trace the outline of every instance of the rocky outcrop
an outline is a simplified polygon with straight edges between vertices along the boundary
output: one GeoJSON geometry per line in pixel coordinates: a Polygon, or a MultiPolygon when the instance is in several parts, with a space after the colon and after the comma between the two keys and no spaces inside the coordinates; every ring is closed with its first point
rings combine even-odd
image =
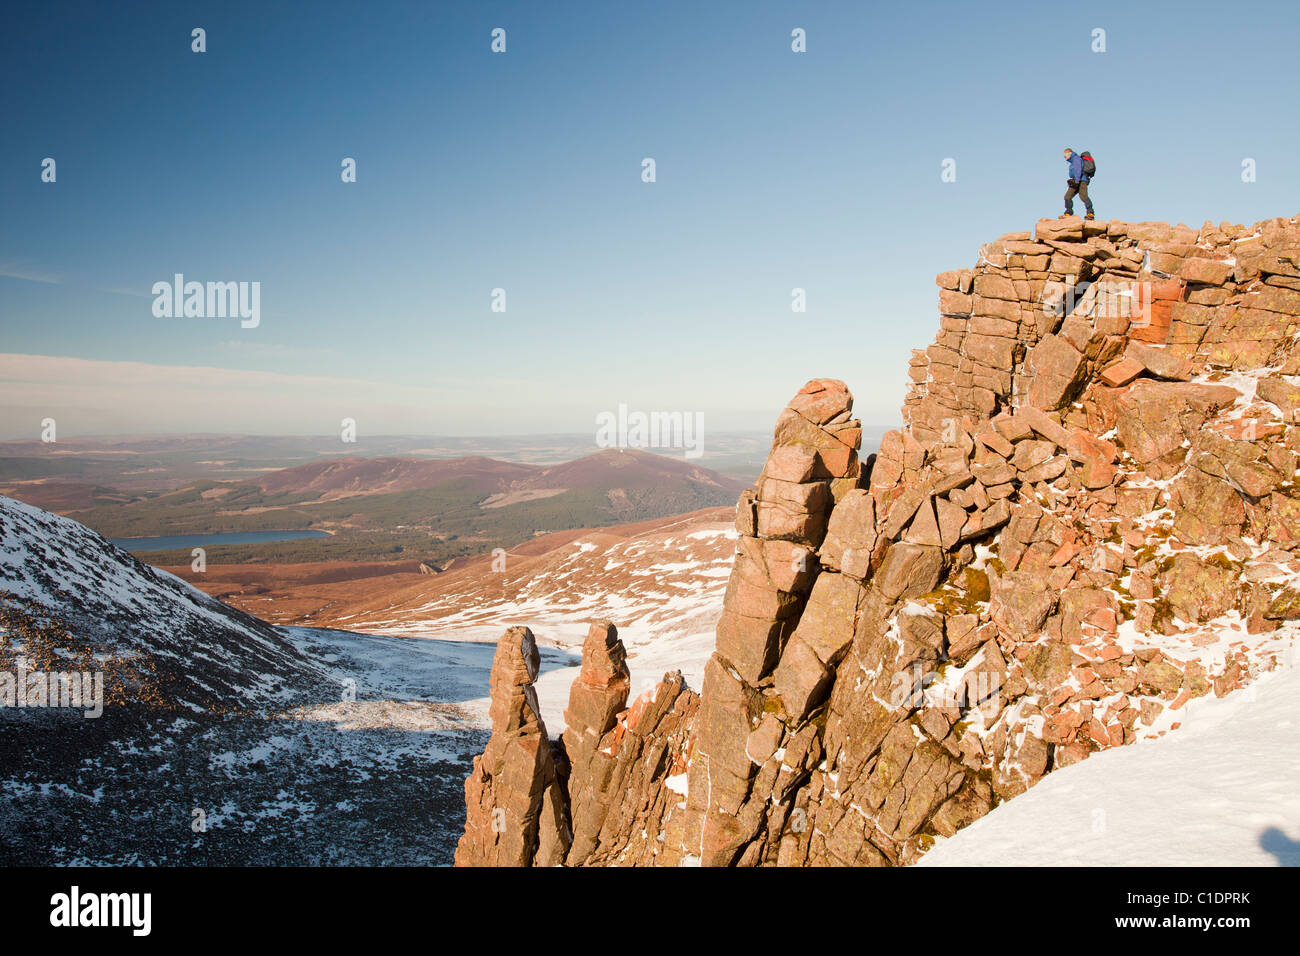
{"type": "Polygon", "coordinates": [[[629,684],[625,649],[612,623],[598,622],[590,625],[579,675],[571,687],[565,730],[556,744],[551,742],[539,713],[533,684],[538,674],[539,656],[534,636],[527,627],[510,627],[499,641],[491,673],[492,736],[466,782],[467,823],[455,856],[455,865],[677,865],[691,840],[684,829],[686,774],[699,698],[674,671],[627,707],[629,684]],[[668,843],[660,837],[665,831],[676,835],[668,843]]]}
{"type": "Polygon", "coordinates": [[[565,713],[567,726],[562,736],[574,786],[569,795],[574,839],[566,863],[575,864],[584,863],[595,847],[609,809],[602,783],[610,779],[614,757],[601,749],[602,738],[615,727],[618,715],[626,709],[630,680],[625,661],[625,650],[612,623],[602,622],[591,625],[583,650],[583,662],[579,677],[571,687],[569,705],[565,713]]]}
{"type": "Polygon", "coordinates": [[[510,627],[498,643],[490,675],[492,733],[483,755],[476,757],[465,788],[468,813],[466,827],[455,854],[455,865],[549,866],[563,863],[571,842],[565,800],[546,728],[540,715],[534,684],[539,672],[540,658],[533,632],[525,627],[510,627]]]}
{"type": "Polygon", "coordinates": [[[601,737],[597,753],[603,758],[592,766],[593,772],[584,777],[570,776],[570,793],[581,799],[585,787],[591,805],[600,807],[600,830],[590,829],[592,849],[586,853],[571,852],[568,863],[587,865],[679,865],[693,839],[687,832],[685,791],[687,766],[691,755],[692,738],[700,697],[687,688],[679,672],[672,672],[618,716],[614,726],[601,737]]]}
{"type": "MultiPolygon", "coordinates": [[[[829,535],[829,519],[838,497],[855,497],[832,534],[828,555],[847,562],[864,575],[873,567],[871,549],[855,536],[846,549],[844,536],[875,523],[858,506],[860,424],[851,418],[852,398],[842,382],[819,380],[807,384],[779,417],[771,453],[753,493],[741,499],[737,524],[741,536],[718,634],[717,648],[704,673],[697,757],[690,770],[690,793],[708,796],[694,807],[703,814],[701,857],[706,864],[728,863],[768,820],[767,802],[775,785],[788,790],[804,767],[798,761],[780,782],[778,747],[784,742],[786,721],[803,718],[822,704],[830,690],[832,672],[851,641],[859,583],[832,570],[821,574],[817,550],[829,535]]],[[[806,760],[816,761],[820,748],[807,748],[806,760]]]]}
{"type": "Polygon", "coordinates": [[[570,863],[702,863],[706,865],[904,865],[1055,768],[1178,727],[1178,711],[1193,696],[1228,693],[1275,664],[1300,616],[1300,426],[1300,222],[1274,219],[1252,227],[1082,221],[1048,220],[985,245],[974,268],[939,275],[940,333],[911,359],[903,429],[886,434],[875,457],[859,462],[860,430],[844,383],[815,379],[780,414],[764,473],[738,504],[738,551],[699,698],[669,677],[648,701],[616,715],[626,697],[610,629],[592,631],[570,713],[568,792],[576,831],[570,863]]]}

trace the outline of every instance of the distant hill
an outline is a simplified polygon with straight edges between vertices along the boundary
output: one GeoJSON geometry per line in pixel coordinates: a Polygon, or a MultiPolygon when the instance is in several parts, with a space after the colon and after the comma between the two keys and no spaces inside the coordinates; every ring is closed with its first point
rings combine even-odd
{"type": "Polygon", "coordinates": [[[366,459],[346,458],[315,462],[274,472],[253,482],[265,494],[317,495],[319,500],[328,500],[355,495],[371,495],[438,487],[451,481],[466,480],[487,494],[501,489],[503,483],[532,477],[540,471],[539,467],[496,460],[479,456],[451,459],[425,459],[386,457],[366,459]]]}
{"type": "MultiPolygon", "coordinates": [[[[657,519],[718,506],[731,506],[748,483],[687,461],[636,450],[605,450],[562,464],[542,466],[472,456],[452,459],[394,457],[330,459],[284,468],[245,481],[195,481],[181,488],[110,498],[102,489],[93,506],[68,512],[104,535],[116,538],[257,531],[324,530],[332,537],[208,548],[214,562],[423,561],[439,565],[454,559],[516,546],[534,537],[559,531],[657,519]]],[[[153,563],[176,564],[189,562],[189,550],[148,554],[153,563]]]]}
{"type": "Polygon", "coordinates": [[[684,461],[635,450],[607,450],[566,463],[549,467],[528,482],[529,487],[606,489],[616,487],[664,486],[676,482],[684,482],[706,487],[725,489],[733,495],[746,487],[746,483],[684,461]]]}
{"type": "MultiPolygon", "coordinates": [[[[304,436],[261,436],[214,434],[111,436],[63,436],[49,443],[34,437],[0,442],[0,493],[61,513],[107,504],[126,496],[173,491],[197,481],[250,481],[283,469],[341,459],[416,459],[446,461],[475,457],[547,467],[582,458],[598,450],[592,433],[516,436],[378,436],[362,434],[355,442],[342,443],[338,435],[304,436]]],[[[711,431],[704,455],[693,463],[749,481],[758,475],[772,438],[766,430],[758,432],[711,431]]]]}
{"type": "Polygon", "coordinates": [[[737,479],[679,460],[642,451],[609,449],[554,466],[537,466],[474,456],[451,459],[422,459],[397,457],[333,459],[280,470],[252,482],[266,495],[286,494],[317,495],[321,501],[356,495],[372,495],[438,487],[457,480],[488,494],[548,490],[595,490],[665,488],[680,484],[727,490],[731,497],[746,485],[737,479]]]}

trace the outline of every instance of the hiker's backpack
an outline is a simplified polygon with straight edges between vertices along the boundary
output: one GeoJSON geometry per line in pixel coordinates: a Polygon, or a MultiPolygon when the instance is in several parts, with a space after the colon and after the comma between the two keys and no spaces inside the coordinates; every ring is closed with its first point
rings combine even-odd
{"type": "Polygon", "coordinates": [[[1090,179],[1094,178],[1096,174],[1096,163],[1089,151],[1084,150],[1081,155],[1083,174],[1090,179]]]}

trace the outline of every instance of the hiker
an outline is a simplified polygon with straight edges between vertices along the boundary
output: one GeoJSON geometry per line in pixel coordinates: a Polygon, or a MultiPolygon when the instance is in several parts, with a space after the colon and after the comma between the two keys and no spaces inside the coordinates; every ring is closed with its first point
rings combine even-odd
{"type": "Polygon", "coordinates": [[[1076,194],[1081,197],[1086,209],[1085,219],[1091,220],[1095,219],[1092,202],[1089,197],[1087,185],[1091,177],[1090,172],[1085,170],[1085,156],[1088,160],[1087,165],[1095,167],[1089,155],[1076,153],[1067,147],[1064,151],[1064,157],[1068,164],[1068,179],[1067,190],[1064,197],[1065,211],[1060,218],[1065,218],[1073,215],[1073,200],[1076,194]]]}

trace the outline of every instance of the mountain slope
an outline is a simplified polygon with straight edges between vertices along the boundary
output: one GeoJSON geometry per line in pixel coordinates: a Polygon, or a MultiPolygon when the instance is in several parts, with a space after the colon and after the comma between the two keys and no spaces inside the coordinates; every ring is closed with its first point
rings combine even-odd
{"type": "MultiPolygon", "coordinates": [[[[165,695],[167,705],[195,711],[219,707],[266,707],[281,704],[321,679],[323,673],[270,626],[211,598],[171,574],[148,567],[79,523],[0,496],[0,586],[38,619],[56,615],[68,629],[71,648],[100,659],[131,659],[135,671],[148,666],[154,690],[165,695]]],[[[15,647],[12,634],[7,646],[8,654],[31,653],[35,648],[15,647]]]]}
{"type": "Polygon", "coordinates": [[[472,646],[398,638],[376,639],[339,632],[277,629],[206,596],[172,575],[149,568],[77,523],[0,496],[0,793],[0,865],[97,864],[436,864],[450,860],[461,810],[461,783],[470,755],[484,740],[476,699],[486,694],[487,662],[472,646]],[[56,674],[100,675],[102,698],[69,702],[40,694],[56,674]]]}
{"type": "Polygon", "coordinates": [[[1187,704],[1179,732],[1163,738],[1105,752],[1051,774],[1029,792],[1000,806],[956,835],[940,841],[920,860],[920,866],[1205,866],[1300,865],[1300,763],[1293,759],[1295,730],[1300,726],[1300,673],[1293,661],[1285,670],[1262,676],[1256,683],[1221,700],[1203,698],[1187,704]]]}

